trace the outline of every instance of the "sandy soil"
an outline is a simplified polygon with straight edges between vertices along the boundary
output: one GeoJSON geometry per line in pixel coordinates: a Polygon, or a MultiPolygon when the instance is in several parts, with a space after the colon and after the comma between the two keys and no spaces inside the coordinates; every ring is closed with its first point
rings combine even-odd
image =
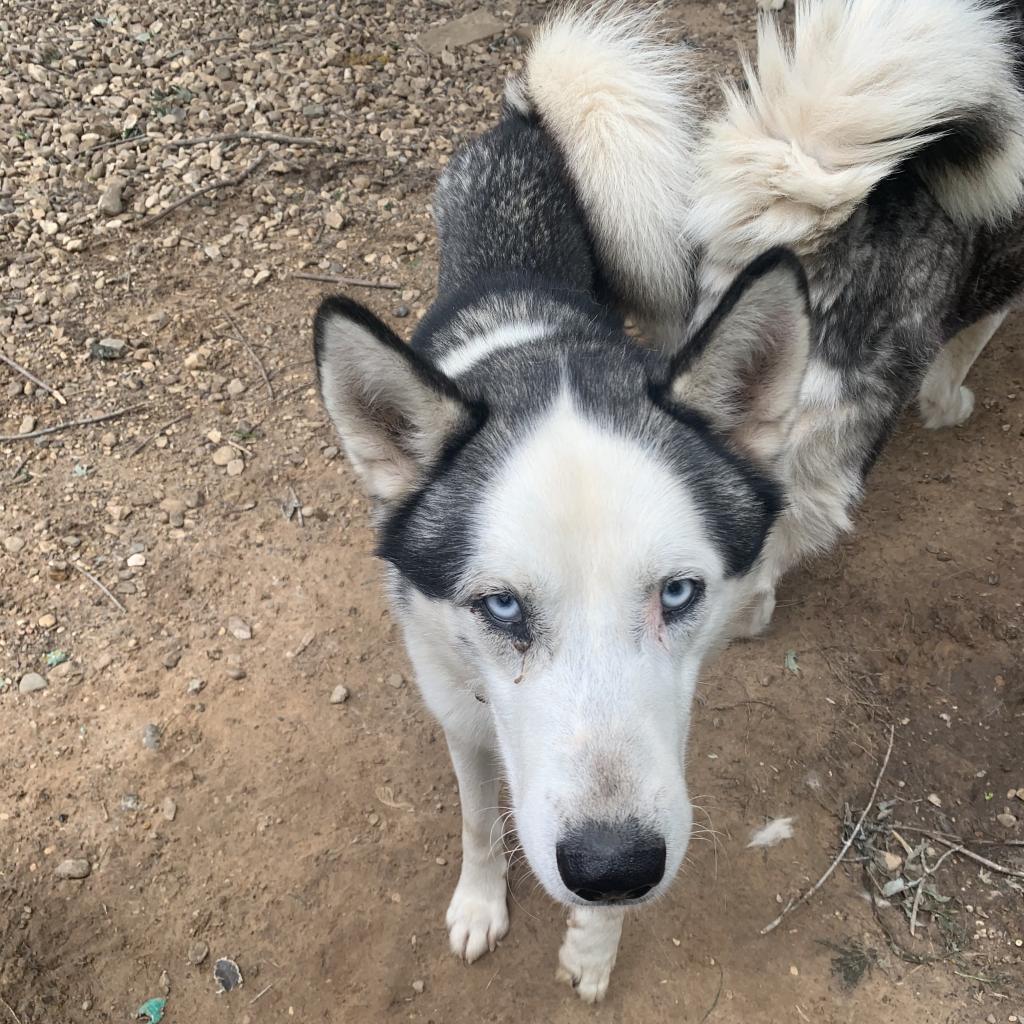
{"type": "MultiPolygon", "coordinates": [[[[705,676],[694,721],[690,779],[712,839],[697,842],[669,899],[628,919],[612,989],[600,1008],[583,1007],[553,976],[563,917],[522,869],[512,875],[512,931],[497,951],[467,969],[449,956],[442,918],[459,865],[459,805],[442,735],[420,703],[380,587],[366,505],[310,386],[310,318],[323,284],[293,277],[298,272],[392,280],[398,290],[351,289],[403,331],[430,300],[436,251],[426,204],[446,138],[488,121],[502,72],[521,57],[523,31],[545,5],[496,7],[507,30],[420,67],[453,115],[425,125],[414,158],[390,167],[378,147],[359,189],[345,160],[296,149],[282,170],[188,204],[150,228],[93,234],[63,265],[78,291],[56,294],[45,318],[24,309],[18,280],[35,274],[31,247],[5,252],[3,351],[67,395],[65,408],[0,364],[0,433],[16,433],[27,415],[40,427],[145,403],[119,419],[0,446],[0,1022],[30,1024],[121,1022],[170,984],[165,1022],[373,1021],[842,1022],[972,1022],[1024,1019],[1024,882],[954,854],[934,872],[912,937],[906,896],[873,910],[865,878],[917,878],[912,861],[886,875],[877,857],[919,849],[933,868],[953,835],[1000,866],[1024,869],[1024,646],[1022,642],[1024,321],[1012,316],[972,375],[978,409],[964,428],[929,434],[909,418],[878,466],[854,537],[786,583],[768,635],[729,651],[705,676]],[[814,899],[764,938],[758,930],[826,869],[869,796],[893,723],[896,739],[869,833],[814,899]],[[256,284],[244,231],[276,203],[299,212],[261,251],[271,274],[256,284]],[[779,815],[794,816],[795,837],[767,851],[746,849],[752,830],[779,815]],[[245,986],[218,996],[211,968],[218,956],[237,959],[245,986]],[[90,358],[90,341],[108,336],[128,341],[124,359],[90,358]],[[85,858],[88,878],[59,879],[59,864],[85,858]],[[203,248],[234,233],[233,258],[215,259],[203,248]],[[341,193],[344,224],[325,224],[325,203],[341,193]],[[20,693],[24,675],[44,675],[46,689],[20,693]],[[76,565],[109,587],[125,614],[76,565]],[[49,668],[45,656],[59,650],[70,660],[49,668]],[[336,685],[349,689],[346,703],[329,702],[336,685]]],[[[669,4],[671,19],[719,69],[751,35],[753,2],[669,4]]],[[[395,67],[422,56],[413,40],[423,28],[463,13],[460,3],[387,8],[395,67]]],[[[275,4],[275,38],[310,12],[275,4]]],[[[400,119],[403,105],[381,101],[380,126],[400,119]]],[[[359,153],[357,124],[345,154],[359,153]]]]}

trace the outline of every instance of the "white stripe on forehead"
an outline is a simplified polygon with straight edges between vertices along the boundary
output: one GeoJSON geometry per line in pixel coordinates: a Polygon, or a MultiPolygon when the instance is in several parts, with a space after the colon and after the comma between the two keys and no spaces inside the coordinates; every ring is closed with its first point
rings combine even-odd
{"type": "Polygon", "coordinates": [[[495,351],[509,348],[541,339],[550,333],[552,325],[539,321],[503,323],[492,329],[468,338],[453,350],[444,354],[438,362],[438,370],[450,377],[458,376],[495,351]]]}
{"type": "Polygon", "coordinates": [[[574,407],[571,396],[563,391],[529,436],[512,453],[484,496],[476,517],[473,555],[468,568],[473,581],[527,588],[553,588],[558,594],[588,592],[615,602],[635,599],[637,587],[668,575],[690,572],[718,578],[724,571],[721,557],[712,542],[696,497],[678,475],[644,444],[590,419],[574,407]]]}

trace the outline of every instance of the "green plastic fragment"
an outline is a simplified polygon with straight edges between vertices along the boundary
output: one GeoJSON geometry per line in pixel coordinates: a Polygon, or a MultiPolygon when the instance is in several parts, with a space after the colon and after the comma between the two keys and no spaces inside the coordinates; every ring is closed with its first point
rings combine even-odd
{"type": "Polygon", "coordinates": [[[45,654],[47,666],[52,668],[69,660],[69,655],[65,652],[61,650],[55,650],[45,654]]]}
{"type": "Polygon", "coordinates": [[[160,1024],[164,1014],[167,1002],[166,998],[159,997],[148,1000],[139,1007],[136,1013],[136,1018],[146,1018],[152,1024],[160,1024]]]}
{"type": "Polygon", "coordinates": [[[800,671],[798,663],[797,652],[789,649],[785,654],[784,664],[786,669],[793,674],[799,674],[800,671]]]}

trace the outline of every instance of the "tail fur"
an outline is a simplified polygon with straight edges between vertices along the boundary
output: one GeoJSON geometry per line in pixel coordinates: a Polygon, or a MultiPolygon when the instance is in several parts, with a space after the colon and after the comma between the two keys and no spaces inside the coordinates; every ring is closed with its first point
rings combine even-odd
{"type": "Polygon", "coordinates": [[[804,254],[813,251],[830,231],[845,221],[881,180],[912,161],[950,217],[964,225],[997,224],[1018,210],[1024,197],[1024,95],[1020,92],[1016,20],[1004,3],[986,0],[799,0],[792,47],[782,38],[776,21],[766,16],[759,26],[756,68],[745,62],[747,93],[727,85],[725,111],[710,127],[699,156],[699,183],[689,228],[714,258],[734,264],[748,260],[770,246],[787,245],[804,254]]]}
{"type": "Polygon", "coordinates": [[[586,213],[606,278],[622,303],[647,320],[679,323],[690,301],[693,277],[691,248],[683,236],[693,189],[692,156],[696,142],[696,114],[690,92],[690,78],[683,52],[659,37],[652,14],[607,1],[585,11],[570,7],[547,22],[536,35],[522,77],[509,83],[505,99],[520,111],[537,113],[558,142],[586,213]]]}

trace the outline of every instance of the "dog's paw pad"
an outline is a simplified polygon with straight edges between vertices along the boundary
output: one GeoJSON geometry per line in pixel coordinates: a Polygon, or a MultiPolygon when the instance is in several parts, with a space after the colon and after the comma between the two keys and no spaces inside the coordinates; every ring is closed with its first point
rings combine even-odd
{"type": "Polygon", "coordinates": [[[556,979],[569,985],[584,1002],[593,1003],[601,1001],[607,992],[614,963],[614,957],[610,961],[606,958],[589,962],[574,959],[563,948],[559,957],[559,965],[556,971],[556,979]]]}
{"type": "Polygon", "coordinates": [[[961,386],[952,392],[940,398],[922,395],[920,401],[920,407],[923,425],[927,429],[939,429],[962,425],[970,416],[974,408],[975,401],[973,392],[967,386],[961,386]]]}
{"type": "Polygon", "coordinates": [[[509,920],[503,879],[499,895],[476,894],[457,888],[447,912],[446,919],[452,953],[471,964],[488,951],[493,951],[497,943],[508,932],[509,920]]]}

